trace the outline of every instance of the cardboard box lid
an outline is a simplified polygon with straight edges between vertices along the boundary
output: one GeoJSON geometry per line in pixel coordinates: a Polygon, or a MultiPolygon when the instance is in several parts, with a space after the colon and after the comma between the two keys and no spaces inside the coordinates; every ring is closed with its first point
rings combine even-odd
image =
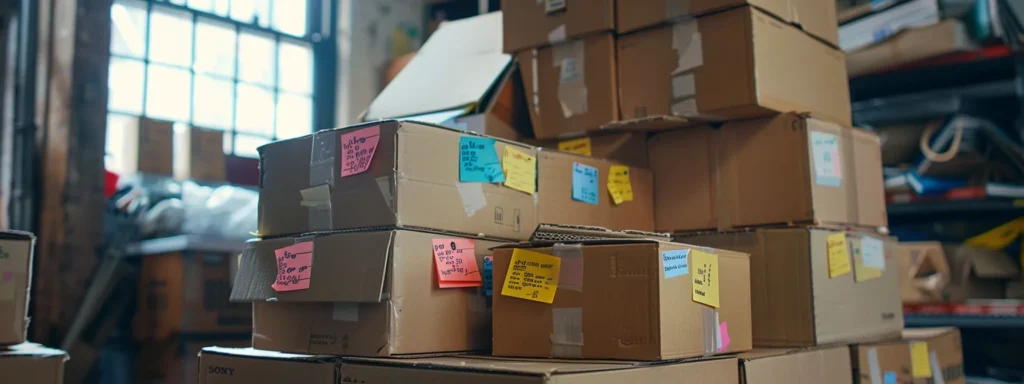
{"type": "Polygon", "coordinates": [[[1020,276],[1020,269],[1013,261],[1010,257],[1001,252],[985,250],[968,246],[961,246],[957,251],[957,259],[962,260],[967,263],[974,276],[983,279],[1008,279],[1020,276]]]}
{"type": "Polygon", "coordinates": [[[744,384],[763,384],[822,383],[839,384],[852,382],[850,352],[846,345],[829,347],[801,349],[757,349],[742,353],[738,356],[741,362],[742,370],[742,377],[744,384]]]}
{"type": "Polygon", "coordinates": [[[494,12],[483,15],[444,23],[424,44],[417,54],[371,103],[364,120],[375,120],[459,109],[465,112],[484,107],[480,105],[498,81],[504,79],[512,61],[511,55],[502,52],[502,12],[494,12]]]}
{"type": "Polygon", "coordinates": [[[924,340],[943,335],[959,332],[957,328],[951,327],[937,327],[933,328],[907,328],[902,331],[902,338],[908,340],[924,340]]]}
{"type": "Polygon", "coordinates": [[[14,357],[31,357],[35,359],[61,358],[66,361],[69,357],[65,351],[51,348],[35,343],[27,342],[7,347],[7,349],[0,349],[0,359],[14,357]]]}
{"type": "Polygon", "coordinates": [[[234,348],[211,346],[213,347],[204,347],[200,352],[200,356],[204,354],[212,354],[245,358],[263,359],[289,361],[319,363],[340,361],[339,357],[320,355],[309,355],[297,354],[249,348],[234,348]]]}
{"type": "Polygon", "coordinates": [[[590,360],[575,360],[508,358],[485,356],[456,356],[415,359],[393,359],[349,357],[343,358],[343,367],[349,363],[412,368],[420,368],[466,372],[477,372],[547,377],[571,374],[591,373],[680,364],[692,365],[711,362],[736,364],[734,357],[713,357],[698,359],[657,362],[590,360]]]}

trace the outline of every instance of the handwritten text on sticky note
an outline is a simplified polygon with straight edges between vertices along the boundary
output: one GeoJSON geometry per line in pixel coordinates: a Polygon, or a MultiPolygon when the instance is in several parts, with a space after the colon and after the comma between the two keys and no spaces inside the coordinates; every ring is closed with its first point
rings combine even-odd
{"type": "Polygon", "coordinates": [[[691,267],[694,269],[692,287],[692,300],[696,302],[717,308],[720,308],[720,289],[718,255],[707,253],[693,249],[691,252],[691,267]]]}
{"type": "Polygon", "coordinates": [[[579,201],[595,205],[599,205],[599,190],[598,183],[599,177],[597,168],[585,164],[577,163],[573,163],[572,194],[572,200],[579,201]]]}
{"type": "Polygon", "coordinates": [[[306,241],[275,250],[278,271],[276,279],[272,286],[274,290],[280,292],[309,289],[310,285],[313,259],[313,241],[306,241]]]}
{"type": "Polygon", "coordinates": [[[828,261],[829,265],[829,277],[833,278],[844,275],[851,272],[850,258],[845,232],[837,232],[827,236],[826,240],[828,261]]]}
{"type": "Polygon", "coordinates": [[[379,142],[380,134],[380,126],[374,126],[347,133],[341,135],[342,155],[341,177],[349,176],[361,173],[367,171],[370,166],[377,147],[379,142]]]}
{"type": "Polygon", "coordinates": [[[475,255],[475,241],[471,239],[433,239],[433,250],[438,278],[440,288],[452,288],[473,287],[482,286],[482,277],[478,267],[475,255]]]}
{"type": "Polygon", "coordinates": [[[882,240],[867,236],[864,236],[861,240],[861,254],[862,260],[865,266],[877,269],[883,271],[885,270],[885,257],[884,244],[882,240]]]}
{"type": "Polygon", "coordinates": [[[459,155],[460,173],[460,182],[475,182],[494,183],[505,182],[505,176],[502,170],[501,163],[498,157],[495,146],[496,140],[488,138],[464,136],[460,138],[460,151],[459,155]]]}
{"type": "Polygon", "coordinates": [[[664,278],[667,279],[689,274],[689,269],[688,258],[690,251],[689,249],[684,249],[682,250],[672,250],[661,252],[664,275],[664,278]]]}
{"type": "Polygon", "coordinates": [[[510,263],[501,292],[502,295],[551,304],[554,299],[557,290],[561,264],[561,258],[522,249],[514,249],[510,263]]]}
{"type": "Polygon", "coordinates": [[[591,156],[592,154],[592,143],[589,137],[580,138],[562,141],[558,142],[558,149],[561,151],[591,156]]]}
{"type": "Polygon", "coordinates": [[[607,186],[610,194],[615,205],[619,205],[625,202],[633,200],[633,192],[631,184],[629,167],[619,165],[615,165],[610,167],[607,186]]]}
{"type": "Polygon", "coordinates": [[[511,146],[505,146],[502,161],[502,167],[506,174],[505,186],[525,193],[532,194],[536,191],[537,163],[536,157],[530,155],[523,151],[511,146]]]}
{"type": "Polygon", "coordinates": [[[910,342],[912,369],[912,376],[915,378],[932,378],[932,369],[929,357],[929,350],[927,342],[917,341],[917,342],[910,342]]]}

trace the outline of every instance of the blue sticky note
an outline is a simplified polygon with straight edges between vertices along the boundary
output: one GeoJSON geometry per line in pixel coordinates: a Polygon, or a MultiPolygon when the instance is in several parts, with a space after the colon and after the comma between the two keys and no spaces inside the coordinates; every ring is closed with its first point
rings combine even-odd
{"type": "Polygon", "coordinates": [[[884,374],[884,384],[897,384],[897,375],[895,372],[891,371],[886,371],[884,374]]]}
{"type": "Polygon", "coordinates": [[[689,273],[688,256],[690,251],[688,248],[683,250],[675,250],[665,251],[661,253],[664,273],[664,278],[668,279],[688,274],[689,273]]]}
{"type": "Polygon", "coordinates": [[[597,168],[583,164],[573,162],[572,199],[574,200],[596,205],[599,205],[599,178],[597,168]]]}
{"type": "Polygon", "coordinates": [[[460,172],[460,182],[469,182],[500,183],[505,181],[505,176],[495,146],[496,139],[465,136],[460,138],[460,152],[459,156],[460,172]]]}
{"type": "Polygon", "coordinates": [[[483,268],[482,283],[486,296],[492,296],[493,265],[493,260],[492,256],[484,256],[483,268]]]}

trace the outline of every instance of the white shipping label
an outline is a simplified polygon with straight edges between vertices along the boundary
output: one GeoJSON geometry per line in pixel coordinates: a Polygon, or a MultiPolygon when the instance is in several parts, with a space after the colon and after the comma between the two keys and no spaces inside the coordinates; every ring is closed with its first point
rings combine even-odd
{"type": "Polygon", "coordinates": [[[884,244],[882,240],[881,240],[866,236],[861,239],[861,246],[862,262],[864,266],[878,269],[884,271],[885,269],[885,257],[884,244]]]}
{"type": "Polygon", "coordinates": [[[815,179],[816,184],[824,186],[837,187],[841,186],[842,172],[842,162],[840,156],[838,136],[833,134],[814,131],[810,131],[810,138],[814,163],[815,179]]]}

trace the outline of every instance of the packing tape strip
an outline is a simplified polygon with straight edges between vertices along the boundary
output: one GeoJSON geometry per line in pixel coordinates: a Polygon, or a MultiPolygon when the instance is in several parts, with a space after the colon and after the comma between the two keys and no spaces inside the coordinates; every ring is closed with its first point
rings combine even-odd
{"type": "Polygon", "coordinates": [[[381,192],[382,197],[390,210],[394,211],[394,195],[392,191],[392,186],[390,176],[382,176],[375,179],[376,182],[381,192]]]}
{"type": "Polygon", "coordinates": [[[335,136],[333,131],[317,131],[313,134],[309,172],[309,188],[300,191],[302,198],[301,205],[308,209],[308,230],[314,231],[319,230],[329,230],[332,226],[333,215],[330,196],[335,182],[335,155],[338,143],[333,140],[335,136]]]}
{"type": "Polygon", "coordinates": [[[336,321],[357,322],[359,321],[359,303],[335,302],[332,311],[332,319],[336,321]]]}
{"type": "Polygon", "coordinates": [[[584,260],[582,254],[582,244],[555,244],[552,248],[552,255],[561,259],[559,280],[558,285],[558,289],[566,289],[583,292],[583,278],[584,260]]]}
{"type": "MultiPolygon", "coordinates": [[[[676,116],[690,117],[699,115],[696,97],[697,93],[695,77],[693,70],[703,65],[702,40],[697,19],[689,19],[672,24],[672,47],[677,53],[677,66],[671,75],[672,96],[671,109],[672,114],[676,116]]],[[[677,4],[671,0],[665,4],[677,4]]]]}
{"type": "Polygon", "coordinates": [[[587,113],[587,95],[588,91],[585,82],[585,46],[583,40],[577,40],[555,45],[553,49],[553,67],[559,68],[559,83],[558,96],[562,109],[565,118],[587,113]]]}
{"type": "Polygon", "coordinates": [[[532,49],[531,53],[532,55],[532,105],[535,114],[539,116],[540,110],[539,85],[539,77],[538,72],[539,68],[538,61],[538,53],[537,49],[532,49]]]}
{"type": "Polygon", "coordinates": [[[665,0],[665,19],[670,20],[679,17],[685,16],[689,16],[690,2],[689,0],[665,0]]]}
{"type": "Polygon", "coordinates": [[[551,45],[557,44],[565,41],[567,36],[566,29],[566,25],[562,24],[550,31],[547,36],[548,42],[551,45]]]}
{"type": "Polygon", "coordinates": [[[582,324],[583,320],[583,309],[580,307],[573,307],[569,308],[552,308],[552,333],[550,336],[552,346],[551,353],[551,357],[556,358],[581,358],[584,340],[582,324]]]}
{"type": "Polygon", "coordinates": [[[870,348],[868,351],[868,361],[870,378],[872,383],[877,384],[882,383],[883,381],[882,375],[879,363],[877,349],[875,348],[870,348]]]}
{"type": "Polygon", "coordinates": [[[929,352],[930,365],[932,376],[932,384],[945,384],[942,366],[941,365],[938,359],[937,353],[934,350],[929,352]]]}
{"type": "Polygon", "coordinates": [[[480,210],[487,207],[487,203],[486,196],[483,190],[483,183],[456,183],[456,188],[462,202],[464,211],[467,217],[472,217],[480,210]]]}
{"type": "Polygon", "coordinates": [[[707,306],[701,305],[702,323],[702,332],[704,344],[704,357],[715,355],[722,345],[719,322],[719,313],[715,308],[707,306]]]}

